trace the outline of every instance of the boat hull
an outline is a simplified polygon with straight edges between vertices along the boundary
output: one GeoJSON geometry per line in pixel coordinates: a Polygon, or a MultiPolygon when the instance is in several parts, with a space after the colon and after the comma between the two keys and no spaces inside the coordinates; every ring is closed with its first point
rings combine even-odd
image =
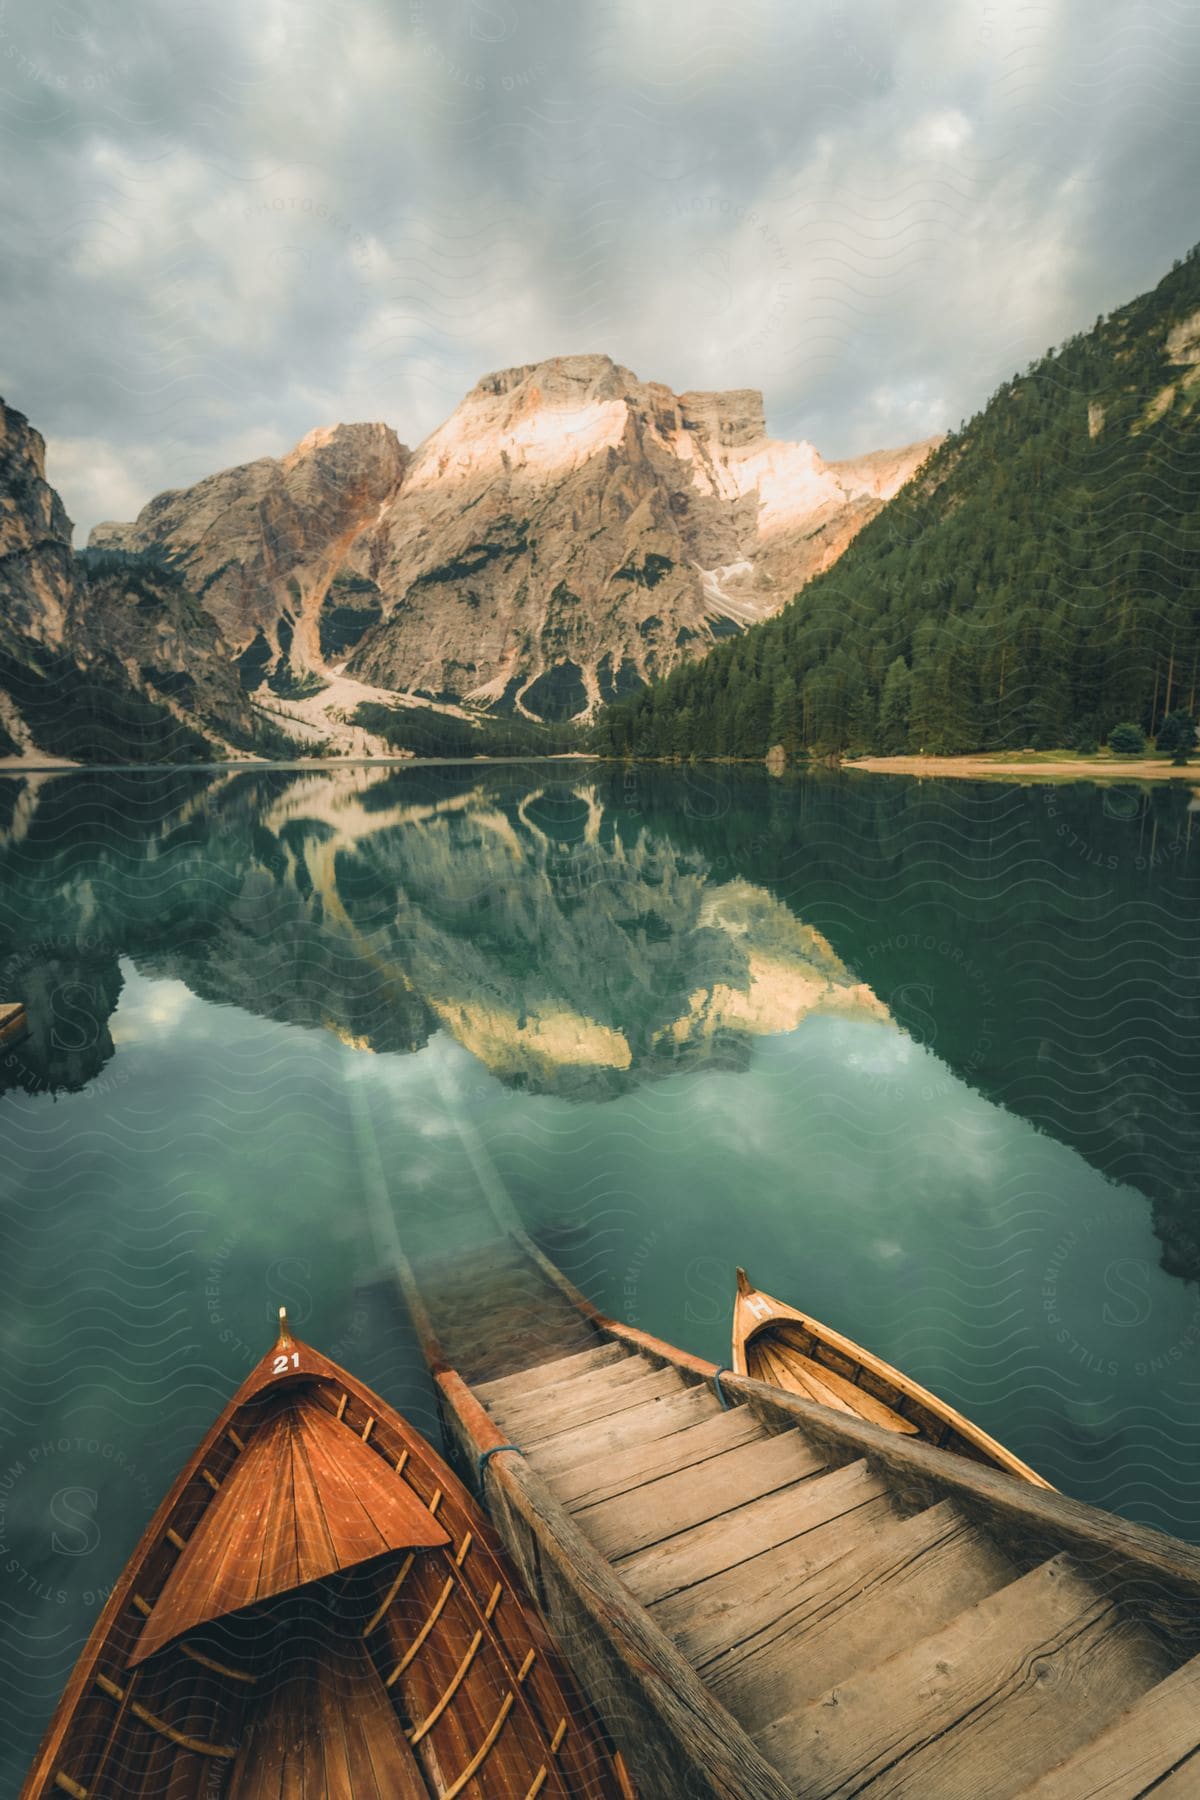
{"type": "Polygon", "coordinates": [[[734,1371],[907,1436],[913,1436],[936,1447],[998,1469],[1043,1488],[1052,1486],[1019,1458],[937,1396],[850,1339],[754,1287],[740,1268],[735,1303],[731,1361],[734,1371]]]}
{"type": "Polygon", "coordinates": [[[21,1800],[51,1797],[242,1800],[269,1792],[311,1792],[339,1800],[451,1800],[456,1794],[571,1796],[597,1800],[629,1793],[617,1763],[480,1509],[444,1461],[385,1401],[308,1347],[285,1336],[244,1385],[177,1480],[136,1550],[83,1652],[22,1791],[21,1800]]]}

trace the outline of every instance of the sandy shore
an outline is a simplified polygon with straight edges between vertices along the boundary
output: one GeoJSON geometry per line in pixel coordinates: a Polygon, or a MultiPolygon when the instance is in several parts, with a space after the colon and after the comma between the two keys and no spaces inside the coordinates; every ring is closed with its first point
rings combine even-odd
{"type": "Polygon", "coordinates": [[[1040,760],[1035,753],[1027,757],[995,755],[864,757],[845,764],[846,768],[886,774],[946,777],[952,778],[1042,781],[1051,779],[1122,780],[1179,780],[1200,784],[1200,763],[1179,767],[1166,759],[1151,758],[1120,760],[1102,756],[1040,760]]]}

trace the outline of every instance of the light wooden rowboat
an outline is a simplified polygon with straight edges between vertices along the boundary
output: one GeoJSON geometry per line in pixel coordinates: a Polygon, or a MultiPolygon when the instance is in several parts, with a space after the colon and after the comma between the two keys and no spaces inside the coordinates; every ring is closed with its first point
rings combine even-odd
{"type": "Polygon", "coordinates": [[[982,1462],[1048,1490],[1051,1485],[989,1435],[928,1390],[838,1332],[755,1288],[739,1267],[734,1312],[731,1365],[734,1371],[902,1435],[914,1436],[950,1452],[982,1462]]]}
{"type": "Polygon", "coordinates": [[[133,1555],[81,1656],[23,1788],[22,1800],[65,1795],[85,1800],[264,1800],[265,1795],[325,1800],[611,1800],[632,1795],[622,1767],[598,1732],[476,1503],[427,1442],[381,1399],[289,1333],[282,1313],[280,1338],[235,1396],[170,1490],[133,1555]]]}

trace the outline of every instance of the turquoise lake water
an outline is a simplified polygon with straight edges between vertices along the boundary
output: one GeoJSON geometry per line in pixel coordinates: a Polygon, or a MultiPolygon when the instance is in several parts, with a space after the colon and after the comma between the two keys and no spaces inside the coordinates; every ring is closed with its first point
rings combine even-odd
{"type": "Polygon", "coordinates": [[[894,1361],[978,1420],[1068,1493],[1200,1541],[1200,1034],[1200,821],[1190,787],[984,785],[835,774],[800,777],[559,763],[313,771],[159,772],[0,779],[0,998],[26,1001],[32,1034],[0,1057],[0,1193],[7,1295],[0,1421],[0,1604],[4,1638],[0,1787],[11,1792],[97,1611],[173,1474],[267,1341],[280,1302],[298,1329],[434,1432],[429,1390],[388,1269],[389,1236],[489,1190],[505,1194],[604,1310],[722,1362],[727,1356],[734,1267],[894,1361]]]}

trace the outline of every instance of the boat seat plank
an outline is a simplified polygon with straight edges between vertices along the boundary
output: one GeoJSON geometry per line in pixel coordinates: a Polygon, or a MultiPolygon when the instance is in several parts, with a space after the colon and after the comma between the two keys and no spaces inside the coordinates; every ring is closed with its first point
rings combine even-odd
{"type": "Polygon", "coordinates": [[[722,1409],[710,1388],[695,1386],[621,1411],[593,1423],[562,1433],[528,1451],[528,1460],[552,1486],[555,1473],[589,1458],[600,1465],[609,1455],[632,1446],[657,1441],[709,1418],[720,1416],[722,1409]]]}
{"type": "Polygon", "coordinates": [[[603,1420],[645,1403],[685,1391],[685,1382],[676,1370],[655,1370],[643,1364],[628,1378],[617,1374],[608,1382],[586,1376],[563,1391],[554,1390],[547,1396],[536,1396],[529,1404],[506,1403],[492,1410],[498,1425],[515,1440],[531,1446],[595,1421],[603,1420]],[[573,1391],[577,1386],[583,1390],[577,1394],[573,1391]]]}
{"type": "Polygon", "coordinates": [[[572,1513],[636,1489],[664,1475],[692,1468],[743,1444],[765,1440],[769,1435],[748,1407],[738,1406],[664,1437],[637,1444],[599,1460],[591,1458],[556,1475],[553,1484],[557,1498],[572,1513]]]}
{"type": "Polygon", "coordinates": [[[1018,1571],[990,1538],[970,1524],[952,1504],[946,1500],[909,1518],[890,1523],[855,1551],[817,1569],[806,1568],[798,1582],[782,1570],[757,1607],[733,1608],[728,1615],[726,1642],[715,1646],[710,1632],[697,1663],[717,1694],[749,1731],[761,1730],[778,1717],[947,1625],[958,1613],[1017,1578],[1018,1571]]]}
{"type": "Polygon", "coordinates": [[[859,1416],[886,1429],[909,1435],[916,1435],[918,1427],[869,1392],[776,1336],[759,1343],[752,1341],[747,1352],[748,1365],[753,1373],[774,1384],[788,1387],[834,1409],[859,1416]]]}
{"type": "Polygon", "coordinates": [[[853,1519],[854,1514],[869,1505],[889,1513],[893,1507],[884,1484],[860,1461],[823,1475],[813,1475],[666,1541],[618,1561],[618,1575],[647,1607],[751,1559],[783,1542],[836,1520],[853,1519]]]}
{"type": "Polygon", "coordinates": [[[959,1800],[963,1794],[987,1795],[989,1800],[1011,1800],[1048,1768],[1092,1737],[1136,1696],[1156,1684],[1170,1669],[1163,1652],[1149,1633],[1121,1616],[1114,1605],[1061,1554],[962,1612],[947,1626],[770,1725],[759,1737],[760,1745],[786,1778],[803,1782],[806,1800],[831,1800],[867,1792],[876,1800],[959,1800]]]}
{"type": "Polygon", "coordinates": [[[615,1560],[730,1513],[750,1502],[825,1470],[824,1457],[796,1431],[743,1444],[709,1460],[700,1480],[692,1469],[665,1475],[631,1492],[574,1513],[578,1524],[601,1553],[615,1560]]]}
{"type": "Polygon", "coordinates": [[[1179,1786],[1179,1795],[1200,1795],[1200,1657],[1196,1657],[1166,1677],[1117,1718],[1106,1729],[1023,1791],[1022,1800],[1137,1800],[1152,1788],[1156,1798],[1169,1792],[1170,1784],[1158,1785],[1179,1763],[1181,1778],[1190,1761],[1190,1786],[1179,1786]]]}
{"type": "Polygon", "coordinates": [[[512,1396],[530,1394],[542,1387],[552,1387],[577,1376],[618,1362],[638,1360],[633,1353],[620,1344],[605,1341],[592,1349],[542,1364],[519,1374],[477,1384],[474,1391],[487,1407],[512,1396]]]}

